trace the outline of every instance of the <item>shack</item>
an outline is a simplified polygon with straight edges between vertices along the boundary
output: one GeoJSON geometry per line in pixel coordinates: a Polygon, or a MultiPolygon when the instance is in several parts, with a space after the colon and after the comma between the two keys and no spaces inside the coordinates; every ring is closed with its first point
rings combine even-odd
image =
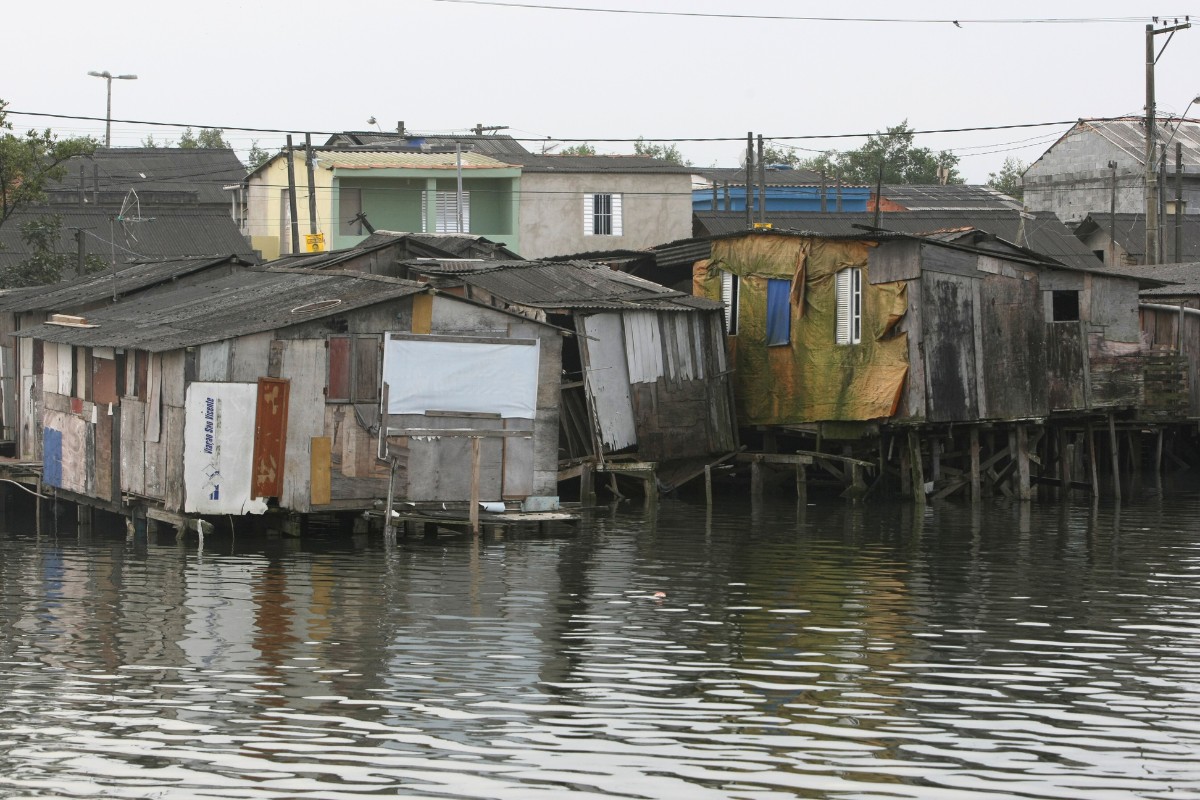
{"type": "MultiPolygon", "coordinates": [[[[1186,394],[1186,404],[1178,413],[1191,421],[1200,420],[1200,262],[1182,263],[1129,268],[1131,272],[1174,283],[1145,289],[1140,293],[1139,306],[1141,329],[1145,342],[1153,351],[1173,360],[1182,367],[1186,394]]],[[[1168,391],[1173,386],[1154,386],[1157,391],[1168,391]]],[[[1179,380],[1169,372],[1165,377],[1169,380],[1179,380]]]]}
{"type": "Polygon", "coordinates": [[[470,262],[432,259],[402,262],[401,275],[483,304],[573,332],[574,336],[564,342],[560,448],[561,478],[585,477],[589,469],[647,475],[653,488],[668,490],[703,472],[704,466],[733,452],[738,446],[723,328],[723,305],[588,261],[512,261],[470,262]]]}
{"type": "Polygon", "coordinates": [[[187,256],[136,260],[118,265],[115,270],[76,276],[55,284],[9,290],[0,299],[0,446],[15,450],[15,455],[26,459],[40,457],[28,436],[29,427],[18,417],[17,395],[19,390],[18,377],[17,351],[14,334],[17,330],[41,323],[52,313],[79,314],[109,305],[120,298],[141,293],[168,290],[176,286],[223,277],[257,263],[235,254],[216,256],[187,256]],[[22,430],[26,431],[25,446],[17,442],[22,430]]]}
{"type": "MultiPolygon", "coordinates": [[[[1062,441],[1043,458],[1043,464],[1060,464],[1089,417],[1101,421],[1119,415],[1132,421],[1147,405],[1144,375],[1156,356],[1141,347],[1137,313],[1138,290],[1163,282],[1108,270],[1071,267],[977,229],[966,228],[919,236],[878,231],[839,236],[763,229],[708,238],[709,256],[694,263],[695,293],[724,303],[739,422],[760,428],[764,449],[774,449],[779,434],[807,437],[814,450],[833,443],[888,471],[888,460],[900,444],[901,477],[908,491],[920,492],[927,482],[912,467],[927,462],[937,483],[950,475],[940,459],[961,432],[969,434],[969,446],[956,448],[965,469],[954,468],[955,476],[971,474],[978,490],[981,430],[994,440],[981,456],[1014,463],[1014,471],[1001,469],[993,483],[1002,483],[1019,471],[1017,493],[1028,493],[1029,438],[1062,441]],[[1065,426],[1047,437],[1045,424],[1056,414],[1065,426]]],[[[950,480],[954,491],[967,482],[950,480]]]]}
{"type": "Polygon", "coordinates": [[[195,518],[219,516],[228,521],[271,512],[272,525],[286,529],[299,524],[299,515],[350,513],[373,509],[389,494],[414,503],[518,500],[556,494],[560,333],[551,326],[403,280],[355,272],[258,268],[156,294],[138,295],[85,315],[52,315],[45,323],[19,332],[25,419],[34,420],[31,445],[44,457],[44,484],[83,506],[189,526],[195,518]]]}

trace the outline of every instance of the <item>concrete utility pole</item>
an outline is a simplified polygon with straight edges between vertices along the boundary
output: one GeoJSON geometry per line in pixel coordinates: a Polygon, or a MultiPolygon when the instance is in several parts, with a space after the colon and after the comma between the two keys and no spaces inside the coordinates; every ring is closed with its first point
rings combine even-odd
{"type": "Polygon", "coordinates": [[[112,82],[114,79],[121,80],[135,80],[139,77],[135,74],[112,75],[108,70],[103,71],[90,71],[86,74],[90,76],[104,78],[107,84],[106,128],[105,141],[105,148],[111,147],[111,130],[112,108],[111,100],[112,94],[112,82]]]}
{"type": "Polygon", "coordinates": [[[1186,17],[1184,22],[1156,29],[1157,17],[1155,22],[1146,26],[1145,42],[1146,56],[1146,78],[1145,131],[1146,140],[1144,169],[1145,173],[1145,263],[1149,265],[1158,263],[1159,241],[1158,187],[1155,172],[1157,157],[1155,79],[1154,69],[1158,57],[1154,51],[1154,36],[1165,33],[1169,35],[1163,49],[1168,45],[1175,31],[1190,28],[1190,19],[1186,17]]]}

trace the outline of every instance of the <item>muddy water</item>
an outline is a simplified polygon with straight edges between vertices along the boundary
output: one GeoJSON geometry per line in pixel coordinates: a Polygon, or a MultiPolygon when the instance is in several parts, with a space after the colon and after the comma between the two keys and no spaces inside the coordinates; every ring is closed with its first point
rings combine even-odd
{"type": "Polygon", "coordinates": [[[16,521],[0,534],[0,797],[211,798],[768,798],[1200,798],[1200,493],[1187,489],[1123,506],[943,505],[919,514],[904,506],[726,506],[710,516],[695,506],[665,501],[654,514],[627,508],[595,514],[577,529],[477,541],[461,537],[398,542],[330,534],[295,540],[205,539],[127,542],[122,534],[35,533],[16,521]]]}

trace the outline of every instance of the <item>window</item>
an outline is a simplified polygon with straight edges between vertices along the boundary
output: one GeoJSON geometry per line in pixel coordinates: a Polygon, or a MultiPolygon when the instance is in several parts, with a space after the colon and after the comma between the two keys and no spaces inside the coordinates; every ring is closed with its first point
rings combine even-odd
{"type": "Polygon", "coordinates": [[[1052,295],[1052,321],[1057,322],[1080,321],[1079,292],[1072,290],[1053,290],[1052,295]]]}
{"type": "Polygon", "coordinates": [[[725,307],[726,334],[731,336],[737,334],[738,326],[739,276],[723,270],[721,276],[721,300],[725,307]]]}
{"type": "Polygon", "coordinates": [[[861,342],[862,284],[862,268],[847,268],[836,273],[836,343],[841,344],[857,344],[861,342]]]}
{"type": "Polygon", "coordinates": [[[379,337],[368,335],[334,335],[327,340],[328,356],[328,367],[326,397],[329,402],[342,402],[349,403],[374,402],[379,400],[381,366],[379,337]]]}
{"type": "Polygon", "coordinates": [[[427,232],[446,233],[465,233],[470,231],[470,192],[465,190],[462,194],[463,203],[462,216],[462,226],[460,231],[458,226],[457,209],[457,191],[436,191],[435,195],[436,213],[435,226],[431,232],[428,222],[427,199],[428,192],[422,192],[422,230],[427,232]]]}
{"type": "Polygon", "coordinates": [[[792,281],[783,279],[767,279],[766,342],[767,346],[789,345],[790,341],[791,304],[790,299],[792,281]]]}
{"type": "Polygon", "coordinates": [[[360,217],[362,210],[362,190],[358,188],[339,187],[339,235],[356,236],[363,234],[363,228],[360,217]]]}
{"type": "Polygon", "coordinates": [[[583,220],[585,236],[596,235],[622,236],[622,195],[618,193],[595,193],[584,195],[584,211],[583,220]]]}

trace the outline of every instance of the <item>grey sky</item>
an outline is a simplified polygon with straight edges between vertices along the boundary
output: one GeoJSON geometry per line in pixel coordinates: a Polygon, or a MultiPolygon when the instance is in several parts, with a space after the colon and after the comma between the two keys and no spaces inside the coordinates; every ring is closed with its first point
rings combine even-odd
{"type": "MultiPolygon", "coordinates": [[[[59,0],[51,4],[24,3],[5,10],[5,64],[0,93],[13,110],[104,117],[104,81],[87,75],[89,69],[138,74],[138,81],[113,82],[114,118],[318,131],[368,128],[371,115],[385,131],[403,119],[411,131],[462,131],[478,123],[509,126],[518,138],[590,138],[601,152],[630,152],[632,145],[599,141],[606,138],[744,137],[748,130],[774,137],[877,131],[906,119],[917,130],[990,126],[1142,113],[1144,101],[1144,28],[1151,15],[1181,17],[1198,9],[1171,8],[1139,0],[1071,2],[805,2],[794,0],[545,0],[550,5],[768,15],[959,19],[961,23],[830,22],[669,17],[479,6],[424,0],[350,0],[338,3],[221,0],[120,4],[59,0]],[[1124,22],[986,24],[968,19],[1139,18],[1124,22]]],[[[1069,126],[920,136],[918,145],[957,152],[967,180],[982,183],[1009,155],[1031,162],[1069,126]]],[[[1200,91],[1200,24],[1175,36],[1157,64],[1159,112],[1180,114],[1200,91]]],[[[684,155],[698,165],[736,165],[743,145],[736,142],[680,143],[684,155]]],[[[103,123],[13,116],[15,127],[49,126],[62,133],[103,136],[103,123]]],[[[178,138],[178,129],[114,124],[114,145],[136,145],[151,132],[160,141],[178,138]]],[[[283,144],[281,134],[229,132],[227,138],[244,151],[255,138],[267,149],[283,144]]],[[[857,147],[862,139],[792,141],[810,150],[857,147]]]]}

